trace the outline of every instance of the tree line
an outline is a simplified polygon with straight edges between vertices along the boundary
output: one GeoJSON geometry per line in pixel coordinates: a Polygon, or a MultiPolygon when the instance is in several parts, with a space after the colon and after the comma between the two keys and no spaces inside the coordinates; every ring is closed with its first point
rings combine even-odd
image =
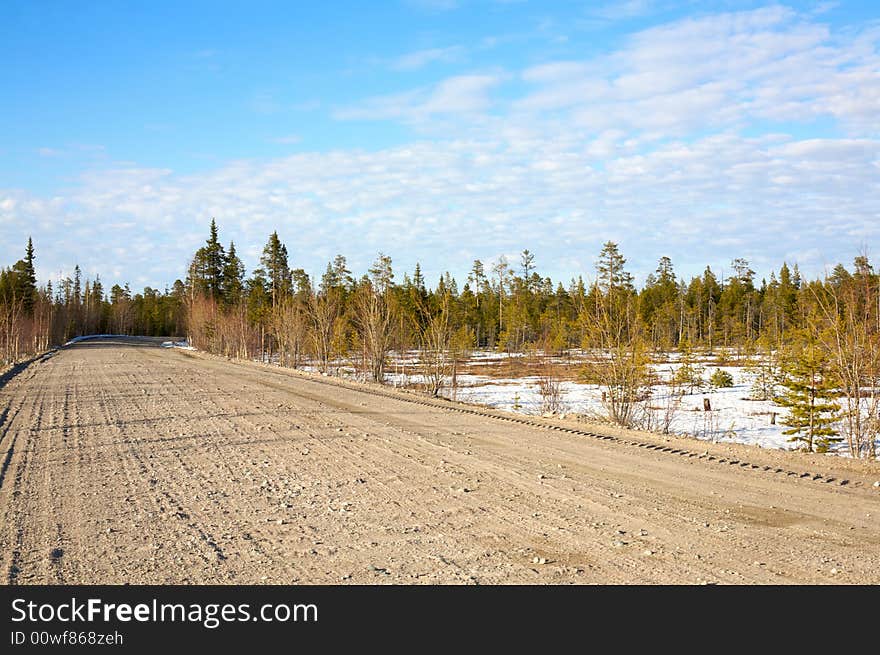
{"type": "Polygon", "coordinates": [[[33,242],[29,239],[22,259],[7,268],[0,268],[0,363],[9,364],[42,352],[78,336],[103,333],[158,336],[184,333],[186,324],[183,283],[177,282],[172,290],[160,291],[146,286],[142,292],[133,294],[128,285],[115,284],[107,291],[98,275],[94,280],[85,279],[79,266],[75,267],[72,277],[68,276],[53,284],[50,280],[43,286],[38,285],[35,272],[35,254],[33,242]]]}
{"type": "MultiPolygon", "coordinates": [[[[878,417],[877,391],[880,386],[880,277],[864,254],[855,257],[851,269],[839,264],[825,278],[808,280],[786,263],[759,282],[746,259],[734,259],[728,277],[720,277],[709,267],[689,280],[677,276],[670,258],[664,256],[638,289],[617,244],[608,241],[598,253],[594,279],[572,278],[566,285],[539,274],[534,254],[525,249],[514,264],[502,257],[489,266],[477,260],[462,283],[446,272],[432,285],[427,283],[418,264],[400,278],[388,256],[380,253],[371,267],[358,278],[349,270],[345,256],[336,256],[317,280],[292,265],[288,251],[275,231],[268,238],[257,268],[248,274],[232,241],[224,248],[213,220],[206,240],[189,261],[186,279],[161,292],[148,287],[136,294],[117,284],[107,293],[99,279],[83,281],[79,270],[55,286],[37,287],[33,246],[29,240],[23,259],[0,271],[0,323],[4,362],[12,361],[81,334],[100,332],[157,335],[185,335],[194,347],[226,356],[271,361],[295,368],[309,362],[325,373],[337,372],[341,361],[356,367],[365,378],[384,383],[390,352],[415,351],[427,392],[435,395],[456,379],[457,367],[470,350],[531,351],[554,357],[577,351],[585,360],[582,379],[601,384],[609,418],[624,426],[644,426],[657,378],[649,363],[659,354],[676,352],[687,358],[694,350],[746,358],[754,363],[757,379],[766,379],[767,395],[788,408],[790,435],[810,450],[824,450],[842,438],[855,456],[874,456],[878,417]]],[[[559,390],[548,372],[541,384],[559,390]]]]}

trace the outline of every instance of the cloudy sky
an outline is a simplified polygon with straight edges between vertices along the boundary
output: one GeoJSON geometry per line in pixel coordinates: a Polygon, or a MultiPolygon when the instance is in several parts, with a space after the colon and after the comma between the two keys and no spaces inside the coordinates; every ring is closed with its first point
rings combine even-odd
{"type": "Polygon", "coordinates": [[[540,272],[561,280],[591,274],[602,242],[615,240],[640,279],[670,255],[680,276],[699,273],[707,264],[722,273],[734,257],[745,257],[762,276],[785,260],[813,275],[864,250],[880,261],[880,3],[861,1],[786,3],[632,0],[606,3],[499,0],[403,0],[399,2],[233,2],[65,3],[4,0],[0,10],[0,266],[21,258],[28,235],[34,235],[41,280],[69,273],[75,264],[106,281],[162,287],[185,275],[187,261],[216,217],[224,243],[234,239],[250,271],[270,232],[277,229],[296,266],[318,274],[336,253],[345,254],[355,272],[363,272],[379,250],[391,255],[399,278],[420,260],[430,282],[447,269],[462,280],[472,262],[532,250],[540,272]]]}

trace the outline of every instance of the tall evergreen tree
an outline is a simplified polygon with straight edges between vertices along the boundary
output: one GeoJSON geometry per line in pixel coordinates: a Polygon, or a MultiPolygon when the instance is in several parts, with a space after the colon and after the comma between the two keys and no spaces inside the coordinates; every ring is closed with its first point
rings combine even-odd
{"type": "Polygon", "coordinates": [[[383,294],[393,286],[393,282],[394,274],[392,270],[392,259],[380,252],[369,271],[371,283],[378,294],[383,294]]]}
{"type": "Polygon", "coordinates": [[[346,258],[340,254],[335,257],[333,261],[328,263],[319,285],[319,292],[325,296],[333,289],[340,290],[351,289],[354,285],[354,281],[348,268],[346,258]]]}
{"type": "Polygon", "coordinates": [[[422,274],[419,262],[417,262],[414,270],[412,283],[418,292],[423,293],[426,291],[425,286],[423,274],[422,274]]]}
{"type": "Polygon", "coordinates": [[[16,285],[15,294],[22,304],[25,315],[30,316],[33,314],[34,307],[37,297],[37,284],[34,263],[34,250],[32,240],[29,236],[28,240],[25,257],[14,264],[12,268],[15,275],[15,279],[16,285]]]}
{"type": "Polygon", "coordinates": [[[789,436],[789,441],[803,444],[807,452],[827,452],[831,444],[842,441],[834,427],[840,407],[834,400],[839,394],[836,383],[831,374],[827,357],[815,344],[807,343],[787,354],[783,361],[781,382],[785,391],[774,401],[779,405],[787,408],[790,414],[782,421],[788,428],[782,433],[789,436]]]}
{"type": "Polygon", "coordinates": [[[534,261],[535,257],[527,248],[521,252],[521,264],[522,276],[524,280],[528,280],[535,269],[534,261]]]}
{"type": "Polygon", "coordinates": [[[273,308],[277,306],[285,295],[289,293],[291,285],[291,276],[288,261],[288,255],[286,247],[279,239],[277,232],[273,232],[270,236],[260,260],[266,275],[273,308]]]}
{"type": "Polygon", "coordinates": [[[626,260],[620,253],[617,243],[609,241],[604,244],[597,263],[598,283],[601,290],[606,294],[610,294],[619,289],[632,290],[633,276],[624,270],[626,260]]]}
{"type": "Polygon", "coordinates": [[[242,297],[244,286],[245,267],[241,260],[237,255],[234,242],[231,241],[226,255],[223,267],[222,286],[224,303],[228,306],[233,306],[240,302],[242,297]]]}
{"type": "Polygon", "coordinates": [[[210,235],[207,242],[206,259],[206,270],[209,292],[213,298],[218,299],[222,297],[223,293],[222,287],[223,269],[226,257],[222,246],[219,241],[218,230],[215,220],[212,218],[210,229],[210,235]]]}
{"type": "Polygon", "coordinates": [[[219,241],[218,229],[213,218],[210,227],[210,233],[205,245],[196,252],[190,267],[190,283],[195,293],[208,297],[218,302],[223,299],[223,283],[224,265],[226,261],[226,256],[223,248],[219,241]]]}

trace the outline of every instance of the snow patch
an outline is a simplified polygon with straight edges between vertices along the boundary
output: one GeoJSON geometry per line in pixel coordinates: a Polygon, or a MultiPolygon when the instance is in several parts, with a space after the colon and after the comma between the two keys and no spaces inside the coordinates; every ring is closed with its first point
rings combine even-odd
{"type": "Polygon", "coordinates": [[[195,351],[197,349],[189,344],[185,339],[184,341],[165,341],[160,345],[164,348],[175,348],[179,349],[195,351]]]}
{"type": "Polygon", "coordinates": [[[106,338],[123,338],[129,335],[111,334],[94,334],[90,335],[86,335],[75,337],[64,344],[64,346],[68,346],[79,342],[93,339],[106,338]]]}

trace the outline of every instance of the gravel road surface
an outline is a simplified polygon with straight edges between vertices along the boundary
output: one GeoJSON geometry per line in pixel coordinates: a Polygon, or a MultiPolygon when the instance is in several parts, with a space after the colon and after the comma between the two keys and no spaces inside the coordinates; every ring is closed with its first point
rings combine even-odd
{"type": "Polygon", "coordinates": [[[877,464],[696,442],[543,419],[521,422],[498,411],[476,410],[415,395],[160,347],[157,341],[108,339],[81,342],[4,377],[0,384],[0,558],[5,583],[328,583],[332,584],[497,583],[880,583],[880,491],[871,484],[880,477],[877,464]]]}

